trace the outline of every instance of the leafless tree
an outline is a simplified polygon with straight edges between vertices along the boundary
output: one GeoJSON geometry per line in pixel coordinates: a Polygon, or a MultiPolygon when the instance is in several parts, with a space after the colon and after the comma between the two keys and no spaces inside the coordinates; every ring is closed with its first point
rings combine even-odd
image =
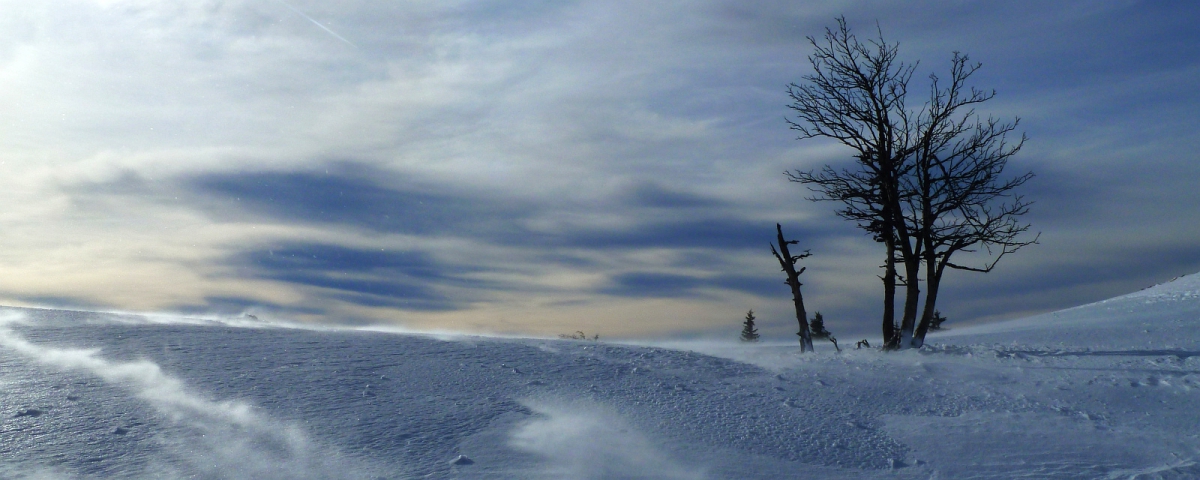
{"type": "Polygon", "coordinates": [[[795,265],[798,261],[811,255],[807,250],[799,255],[792,255],[788,246],[799,243],[795,240],[786,240],[782,233],[781,225],[777,223],[777,236],[778,250],[772,245],[772,252],[779,262],[787,277],[785,283],[791,287],[799,328],[798,334],[802,352],[813,352],[812,338],[801,291],[801,283],[798,278],[805,271],[806,267],[802,267],[797,272],[795,265]]]}
{"type": "Polygon", "coordinates": [[[853,222],[885,246],[883,335],[887,349],[921,345],[928,328],[945,268],[990,272],[1002,257],[1036,241],[1019,239],[1030,227],[1019,220],[1031,204],[1012,191],[1033,177],[1030,173],[1007,179],[1002,175],[1008,160],[1020,150],[1026,138],[1009,141],[1019,121],[980,120],[973,107],[994,97],[994,93],[967,87],[966,82],[981,65],[956,52],[953,57],[948,85],[932,74],[929,98],[916,112],[907,108],[908,85],[916,66],[897,61],[898,45],[879,36],[864,43],[851,34],[844,18],[837,18],[838,28],[828,29],[822,40],[808,37],[815,51],[808,59],[814,72],[787,87],[795,117],[786,121],[801,139],[824,138],[833,140],[853,149],[854,166],[838,170],[828,165],[818,171],[785,172],[790,180],[804,184],[816,193],[812,200],[841,202],[837,215],[853,222]],[[953,253],[974,251],[982,246],[995,257],[977,268],[950,262],[953,253]],[[895,323],[896,287],[904,286],[905,298],[900,326],[895,323]],[[919,323],[920,283],[922,272],[929,289],[919,323]]]}
{"type": "Polygon", "coordinates": [[[966,87],[966,82],[982,65],[957,52],[953,56],[948,84],[944,86],[936,75],[931,75],[930,97],[917,117],[912,174],[902,179],[901,189],[913,193],[904,197],[908,204],[906,221],[922,243],[918,247],[924,264],[927,289],[921,320],[915,331],[902,331],[902,341],[914,347],[921,347],[934,315],[939,288],[946,268],[989,273],[1004,256],[1037,241],[1037,236],[1028,241],[1019,238],[1031,228],[1019,218],[1029,211],[1030,202],[1012,192],[1034,176],[1029,172],[1013,177],[1005,177],[1004,173],[1008,160],[1020,151],[1027,138],[1022,134],[1011,142],[1008,137],[1017,129],[1019,119],[1003,122],[993,118],[979,119],[973,107],[989,100],[996,94],[966,87]],[[974,251],[981,247],[994,255],[980,267],[951,263],[953,253],[974,251]]]}
{"type": "MultiPolygon", "coordinates": [[[[907,87],[915,66],[897,61],[898,47],[880,37],[862,44],[850,31],[844,18],[837,18],[837,30],[827,29],[823,40],[808,38],[815,51],[808,59],[814,72],[803,77],[803,82],[790,84],[788,90],[795,119],[787,119],[790,128],[800,133],[799,139],[824,138],[833,140],[853,149],[856,163],[853,169],[836,170],[828,166],[817,172],[786,172],[790,179],[808,186],[818,194],[812,200],[840,201],[844,206],[836,212],[842,218],[853,221],[885,246],[884,269],[884,302],[882,329],[886,344],[895,347],[899,344],[895,319],[895,296],[898,276],[896,258],[905,260],[905,279],[915,279],[919,269],[901,209],[903,201],[899,180],[913,167],[908,163],[910,146],[909,114],[905,106],[907,87]]],[[[907,281],[905,298],[915,300],[916,281],[907,281]]],[[[915,317],[916,305],[906,301],[905,318],[915,317]]]]}

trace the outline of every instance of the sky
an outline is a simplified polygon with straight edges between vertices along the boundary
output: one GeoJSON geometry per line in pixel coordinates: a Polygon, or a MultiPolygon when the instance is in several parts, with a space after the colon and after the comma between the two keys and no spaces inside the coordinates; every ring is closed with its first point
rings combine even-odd
{"type": "Polygon", "coordinates": [[[1008,171],[1037,175],[1019,191],[1035,203],[1027,217],[1041,242],[1004,259],[993,273],[950,272],[943,283],[938,306],[952,325],[1013,318],[1092,302],[1200,271],[1200,29],[1200,7],[1190,2],[555,1],[431,1],[199,0],[187,3],[140,0],[0,1],[0,305],[255,316],[310,322],[393,325],[406,328],[549,335],[580,330],[605,337],[736,336],[746,311],[754,309],[762,334],[786,339],[796,331],[789,290],[768,247],[777,222],[811,254],[802,278],[808,311],[820,311],[836,335],[879,335],[882,248],[782,173],[848,163],[848,149],[822,140],[798,140],[786,125],[787,85],[809,73],[807,36],[819,36],[843,14],[854,31],[899,42],[901,60],[920,63],[910,90],[921,91],[929,73],[945,72],[956,50],[983,64],[973,85],[997,92],[978,112],[1019,122],[1029,140],[1008,171]]]}

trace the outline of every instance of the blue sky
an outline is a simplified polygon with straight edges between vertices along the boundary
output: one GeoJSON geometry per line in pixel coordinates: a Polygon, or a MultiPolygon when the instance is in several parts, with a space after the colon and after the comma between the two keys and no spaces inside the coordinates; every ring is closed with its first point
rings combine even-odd
{"type": "Polygon", "coordinates": [[[847,161],[848,151],[823,141],[798,141],[786,127],[786,85],[808,73],[806,36],[819,36],[841,14],[861,34],[879,27],[907,61],[920,61],[914,92],[930,72],[944,72],[955,50],[983,63],[975,84],[998,93],[979,113],[1020,120],[1030,140],[1009,168],[1038,175],[1022,191],[1036,203],[1028,217],[1042,242],[1004,260],[993,274],[949,273],[938,304],[952,323],[1009,318],[1091,302],[1200,270],[1200,177],[1199,8],[1188,2],[529,2],[525,1],[397,2],[237,0],[172,3],[143,0],[0,1],[0,182],[0,303],[142,311],[264,315],[303,321],[394,324],[414,328],[551,334],[580,330],[611,336],[735,334],[746,309],[757,311],[763,332],[785,338],[794,329],[787,289],[768,248],[776,221],[813,253],[804,277],[808,308],[822,311],[831,329],[849,335],[878,334],[880,248],[781,173],[847,161]]]}

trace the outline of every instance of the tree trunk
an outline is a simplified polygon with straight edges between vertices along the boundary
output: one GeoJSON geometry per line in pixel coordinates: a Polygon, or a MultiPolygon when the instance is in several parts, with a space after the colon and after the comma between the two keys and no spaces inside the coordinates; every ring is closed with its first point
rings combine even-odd
{"type": "Polygon", "coordinates": [[[898,340],[896,333],[895,316],[895,295],[896,287],[895,252],[894,241],[889,238],[885,241],[887,253],[885,264],[885,273],[883,278],[884,288],[884,308],[882,322],[883,348],[887,350],[896,348],[898,340]]]}
{"type": "Polygon", "coordinates": [[[882,183],[880,187],[881,215],[883,222],[883,234],[887,243],[888,256],[885,286],[885,349],[895,349],[904,348],[903,332],[911,333],[913,320],[909,310],[915,312],[915,305],[909,305],[916,299],[911,289],[916,285],[911,280],[909,263],[913,257],[913,251],[903,215],[897,176],[898,162],[891,139],[890,122],[883,122],[876,126],[879,138],[886,139],[881,147],[876,153],[877,166],[882,183]],[[895,256],[897,252],[901,253],[906,272],[906,298],[903,312],[901,331],[896,331],[895,316],[895,304],[897,273],[895,256]]]}
{"type": "Polygon", "coordinates": [[[927,267],[927,276],[928,290],[926,294],[926,299],[921,321],[911,342],[912,348],[919,348],[923,346],[925,337],[931,325],[933,316],[936,310],[936,303],[940,285],[940,281],[944,272],[947,258],[939,263],[935,256],[926,261],[937,267],[927,267]]]}
{"type": "Polygon", "coordinates": [[[802,352],[810,352],[814,351],[811,335],[806,318],[806,313],[798,280],[791,283],[799,329],[798,334],[802,352]]]}
{"type": "Polygon", "coordinates": [[[905,290],[905,298],[897,348],[907,348],[915,330],[916,318],[919,302],[919,280],[922,247],[920,230],[914,231],[909,229],[898,199],[894,208],[895,214],[894,227],[905,272],[904,280],[905,290]]]}
{"type": "Polygon", "coordinates": [[[794,240],[790,242],[785,239],[782,233],[781,225],[777,224],[777,239],[780,252],[773,252],[787,275],[787,284],[791,287],[799,328],[798,334],[802,352],[810,352],[814,350],[805,308],[798,278],[799,274],[803,272],[803,267],[798,273],[793,263],[798,259],[808,255],[796,256],[791,255],[788,245],[796,243],[794,240]]]}
{"type": "Polygon", "coordinates": [[[918,278],[920,270],[920,259],[909,249],[904,252],[905,278],[905,299],[900,336],[899,348],[908,348],[914,333],[920,292],[918,278]]]}

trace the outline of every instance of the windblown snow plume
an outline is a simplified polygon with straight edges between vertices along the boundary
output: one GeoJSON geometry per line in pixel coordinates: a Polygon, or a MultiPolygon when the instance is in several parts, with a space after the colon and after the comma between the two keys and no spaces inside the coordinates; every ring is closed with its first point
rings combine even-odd
{"type": "Polygon", "coordinates": [[[88,372],[109,383],[124,387],[179,425],[195,433],[179,439],[162,439],[179,458],[172,462],[174,467],[158,466],[154,476],[205,477],[260,479],[342,478],[347,470],[329,462],[340,455],[329,455],[311,443],[299,427],[270,419],[254,411],[253,406],[237,401],[213,401],[189,390],[182,381],[166,373],[156,364],[147,360],[120,362],[107,360],[100,356],[100,349],[69,349],[46,347],[29,342],[11,329],[9,325],[22,321],[18,313],[0,319],[0,346],[53,368],[88,372]],[[177,472],[179,460],[194,470],[177,472]]]}
{"type": "Polygon", "coordinates": [[[512,435],[510,442],[514,448],[539,455],[544,458],[547,477],[569,479],[641,478],[678,479],[700,479],[705,477],[699,472],[690,471],[670,458],[618,414],[601,405],[559,404],[525,401],[525,405],[535,413],[536,417],[520,426],[512,435]]]}

